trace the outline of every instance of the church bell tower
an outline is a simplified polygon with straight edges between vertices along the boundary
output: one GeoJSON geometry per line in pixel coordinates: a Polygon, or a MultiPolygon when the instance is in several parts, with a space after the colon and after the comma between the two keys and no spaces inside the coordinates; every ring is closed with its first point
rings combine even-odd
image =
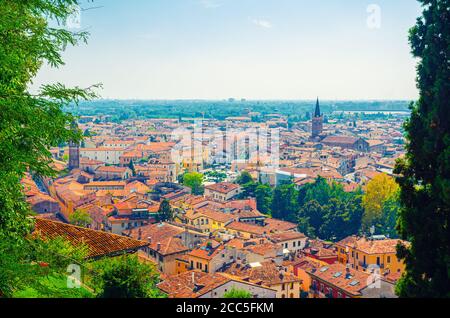
{"type": "Polygon", "coordinates": [[[320,111],[320,109],[319,98],[317,98],[316,106],[313,118],[312,119],[312,137],[313,139],[317,137],[322,134],[323,130],[323,117],[320,111]]]}

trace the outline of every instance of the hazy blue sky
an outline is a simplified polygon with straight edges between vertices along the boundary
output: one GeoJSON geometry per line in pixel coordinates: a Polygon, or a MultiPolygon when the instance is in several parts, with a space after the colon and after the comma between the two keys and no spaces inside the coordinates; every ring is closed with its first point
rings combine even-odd
{"type": "Polygon", "coordinates": [[[87,29],[91,34],[88,45],[68,49],[65,54],[66,66],[58,70],[42,69],[34,85],[57,81],[70,85],[87,86],[92,83],[103,82],[102,97],[129,99],[183,99],[187,98],[220,99],[229,97],[255,99],[311,99],[318,95],[323,99],[413,99],[417,97],[415,82],[415,62],[411,56],[407,38],[408,31],[421,11],[415,0],[188,0],[95,0],[94,5],[102,8],[82,12],[81,29],[87,29]],[[369,15],[367,9],[370,4],[377,4],[381,10],[380,28],[370,28],[367,23],[369,15]]]}

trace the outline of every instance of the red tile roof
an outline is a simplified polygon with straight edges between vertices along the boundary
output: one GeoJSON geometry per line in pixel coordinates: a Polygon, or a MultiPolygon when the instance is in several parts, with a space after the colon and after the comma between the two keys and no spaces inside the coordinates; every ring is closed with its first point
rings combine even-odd
{"type": "Polygon", "coordinates": [[[169,298],[197,298],[226,283],[232,280],[218,273],[214,274],[210,274],[198,271],[190,271],[174,276],[169,277],[165,280],[157,285],[158,288],[169,296],[169,298]]]}
{"type": "Polygon", "coordinates": [[[134,252],[143,247],[147,246],[148,243],[130,238],[109,233],[80,227],[50,220],[40,218],[36,218],[33,235],[38,235],[45,239],[54,239],[59,237],[63,237],[75,245],[85,244],[88,249],[88,258],[97,258],[105,256],[111,256],[129,252],[134,252]]]}
{"type": "Polygon", "coordinates": [[[234,263],[228,268],[224,271],[225,273],[240,277],[244,279],[247,279],[251,282],[257,283],[261,283],[266,286],[271,286],[281,284],[283,283],[298,282],[301,280],[293,275],[289,273],[285,272],[282,266],[278,266],[275,262],[271,261],[267,261],[258,264],[257,266],[245,265],[234,263]]]}
{"type": "Polygon", "coordinates": [[[218,183],[210,185],[205,187],[205,189],[226,194],[240,188],[240,186],[236,184],[225,182],[221,182],[223,183],[218,183]]]}
{"type": "Polygon", "coordinates": [[[335,264],[323,266],[316,269],[312,269],[308,271],[309,275],[313,278],[317,278],[329,285],[340,289],[353,296],[359,296],[361,295],[360,291],[373,283],[374,282],[370,279],[371,274],[363,272],[348,268],[344,265],[339,263],[335,263],[335,264]]]}
{"type": "Polygon", "coordinates": [[[183,241],[179,237],[181,233],[185,231],[184,229],[176,226],[171,225],[167,223],[159,223],[145,226],[131,230],[130,236],[139,239],[139,237],[144,241],[149,242],[148,247],[162,255],[168,255],[185,252],[189,250],[184,244],[183,246],[183,241]]]}

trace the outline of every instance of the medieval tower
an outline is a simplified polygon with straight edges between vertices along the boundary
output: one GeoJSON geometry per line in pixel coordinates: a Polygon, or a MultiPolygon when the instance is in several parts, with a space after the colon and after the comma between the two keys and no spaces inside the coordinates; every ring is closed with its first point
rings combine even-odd
{"type": "MultiPolygon", "coordinates": [[[[68,168],[69,170],[78,169],[80,168],[80,147],[79,143],[71,141],[69,143],[69,163],[68,168]]],[[[72,129],[77,129],[77,127],[76,123],[72,123],[72,129]]]]}
{"type": "Polygon", "coordinates": [[[316,106],[314,115],[312,119],[312,137],[313,139],[317,137],[322,134],[323,130],[323,117],[320,111],[319,99],[317,98],[316,106]]]}

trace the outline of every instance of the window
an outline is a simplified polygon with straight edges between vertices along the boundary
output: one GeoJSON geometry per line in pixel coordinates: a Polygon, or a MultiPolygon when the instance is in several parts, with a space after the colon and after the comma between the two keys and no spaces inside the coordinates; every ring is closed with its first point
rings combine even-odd
{"type": "Polygon", "coordinates": [[[290,289],[294,289],[294,283],[291,283],[290,289]]]}
{"type": "Polygon", "coordinates": [[[293,247],[296,247],[296,242],[293,242],[293,247]]]}
{"type": "Polygon", "coordinates": [[[285,284],[282,284],[282,289],[284,292],[285,288],[285,284]]]}
{"type": "Polygon", "coordinates": [[[208,265],[205,265],[205,272],[208,272],[208,265]]]}
{"type": "Polygon", "coordinates": [[[390,263],[391,259],[391,257],[389,256],[387,256],[387,263],[390,263]]]}
{"type": "Polygon", "coordinates": [[[377,264],[379,267],[380,263],[380,257],[377,257],[377,264]]]}

